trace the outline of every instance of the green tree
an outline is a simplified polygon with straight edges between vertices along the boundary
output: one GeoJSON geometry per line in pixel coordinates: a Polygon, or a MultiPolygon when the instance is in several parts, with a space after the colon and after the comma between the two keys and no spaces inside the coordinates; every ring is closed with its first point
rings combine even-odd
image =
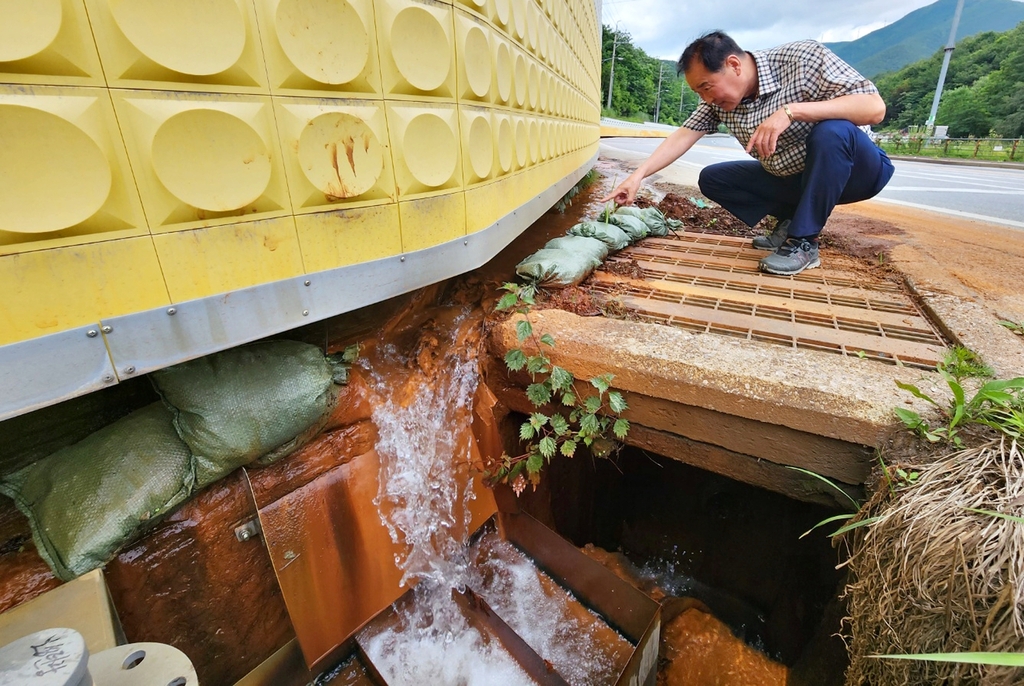
{"type": "Polygon", "coordinates": [[[948,135],[955,138],[987,136],[991,128],[991,120],[988,112],[984,105],[977,96],[975,90],[967,86],[961,86],[943,94],[935,123],[949,125],[948,135]]]}

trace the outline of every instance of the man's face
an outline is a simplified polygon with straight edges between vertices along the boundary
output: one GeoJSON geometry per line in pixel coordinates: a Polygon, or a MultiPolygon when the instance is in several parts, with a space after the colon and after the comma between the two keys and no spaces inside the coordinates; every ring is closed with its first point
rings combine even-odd
{"type": "Polygon", "coordinates": [[[684,75],[689,86],[704,102],[716,105],[726,111],[733,111],[747,95],[747,85],[743,77],[742,63],[736,55],[730,55],[726,60],[721,69],[716,72],[709,72],[698,60],[694,61],[684,75]]]}

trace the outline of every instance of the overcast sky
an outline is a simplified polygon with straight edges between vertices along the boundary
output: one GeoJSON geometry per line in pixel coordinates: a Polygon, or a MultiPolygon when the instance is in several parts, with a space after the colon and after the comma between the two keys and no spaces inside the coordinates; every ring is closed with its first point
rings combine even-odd
{"type": "Polygon", "coordinates": [[[707,31],[721,29],[730,34],[743,49],[752,50],[768,48],[788,41],[810,38],[826,42],[853,40],[899,19],[913,10],[932,4],[934,0],[760,0],[603,0],[603,23],[629,32],[635,44],[652,56],[676,60],[690,41],[707,31]]]}

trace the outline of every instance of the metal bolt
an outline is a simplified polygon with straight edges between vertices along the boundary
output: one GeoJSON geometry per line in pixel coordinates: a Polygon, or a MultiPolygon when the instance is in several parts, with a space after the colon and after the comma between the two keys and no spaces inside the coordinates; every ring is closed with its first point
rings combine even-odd
{"type": "Polygon", "coordinates": [[[93,338],[97,336],[98,335],[98,331],[94,330],[88,330],[86,335],[91,338],[93,338]]]}
{"type": "Polygon", "coordinates": [[[238,541],[245,542],[257,537],[260,532],[260,527],[257,519],[253,519],[235,528],[234,533],[238,541]]]}
{"type": "Polygon", "coordinates": [[[137,369],[133,366],[129,366],[124,368],[123,372],[128,375],[134,374],[136,370],[137,369]]]}
{"type": "Polygon", "coordinates": [[[468,240],[464,240],[464,245],[468,246],[468,240]]]}
{"type": "Polygon", "coordinates": [[[311,281],[309,280],[305,280],[304,283],[304,285],[308,287],[309,286],[311,285],[311,281]]]}
{"type": "Polygon", "coordinates": [[[406,256],[402,256],[400,259],[401,262],[404,262],[406,258],[404,257],[406,256]]]}
{"type": "Polygon", "coordinates": [[[173,307],[171,307],[167,309],[167,314],[172,316],[176,314],[177,310],[173,307]]]}
{"type": "Polygon", "coordinates": [[[106,374],[102,376],[102,381],[106,383],[110,383],[114,381],[114,376],[110,374],[106,374]]]}
{"type": "Polygon", "coordinates": [[[304,315],[302,316],[307,316],[309,315],[309,311],[307,310],[303,310],[302,314],[304,315]]]}
{"type": "Polygon", "coordinates": [[[101,329],[103,333],[107,334],[111,333],[113,329],[112,328],[111,326],[103,326],[101,329]]]}

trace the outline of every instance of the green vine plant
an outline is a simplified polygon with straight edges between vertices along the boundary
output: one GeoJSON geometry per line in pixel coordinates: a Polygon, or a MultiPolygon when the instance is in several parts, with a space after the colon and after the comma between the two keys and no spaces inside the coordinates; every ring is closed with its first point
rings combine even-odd
{"type": "Polygon", "coordinates": [[[629,421],[618,416],[629,407],[620,392],[611,390],[612,374],[600,375],[589,380],[589,385],[580,384],[571,372],[552,363],[546,352],[557,344],[550,334],[537,335],[528,314],[535,304],[536,286],[507,283],[502,286],[505,293],[495,307],[495,311],[515,311],[524,317],[515,323],[519,346],[509,350],[503,359],[510,372],[527,371],[532,382],[526,387],[526,396],[535,409],[520,427],[519,436],[524,451],[513,457],[504,452],[496,469],[485,475],[491,484],[506,483],[519,495],[529,483],[535,488],[539,484],[541,471],[557,454],[571,459],[583,443],[595,457],[610,457],[618,448],[617,440],[623,440],[629,432],[629,421]],[[530,353],[521,346],[531,342],[530,353]]]}
{"type": "Polygon", "coordinates": [[[560,214],[564,214],[567,209],[571,206],[575,197],[598,179],[598,173],[595,169],[591,169],[555,204],[554,208],[560,214]]]}

